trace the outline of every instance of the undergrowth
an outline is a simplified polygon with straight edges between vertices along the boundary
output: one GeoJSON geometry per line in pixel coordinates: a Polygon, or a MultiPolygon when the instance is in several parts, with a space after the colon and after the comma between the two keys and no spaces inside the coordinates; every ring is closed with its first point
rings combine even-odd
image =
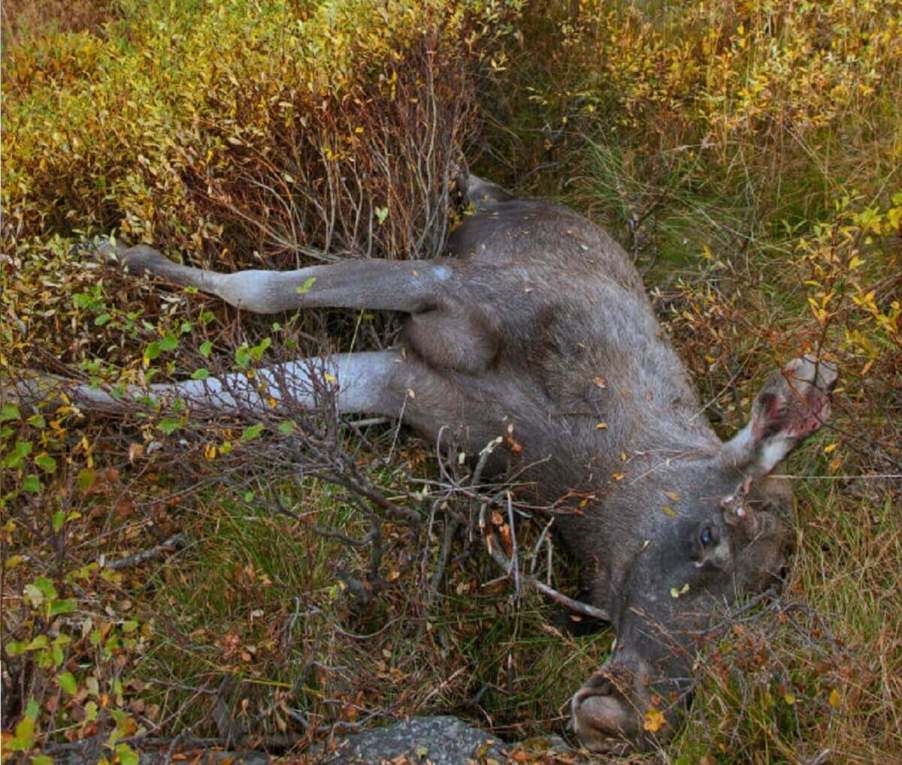
{"type": "MultiPolygon", "coordinates": [[[[380,347],[393,338],[394,324],[378,316],[335,314],[238,325],[235,312],[199,295],[155,290],[89,263],[71,244],[96,233],[152,242],[175,256],[222,269],[287,266],[351,256],[426,257],[438,250],[456,214],[446,183],[467,152],[479,171],[520,191],[562,199],[609,229],[634,257],[706,403],[705,414],[724,437],[741,427],[762,377],[788,358],[813,350],[838,362],[842,379],[832,423],[788,464],[797,496],[797,550],[783,596],[743,615],[705,657],[689,718],[666,752],[672,763],[894,762],[902,751],[902,604],[899,597],[902,349],[900,343],[902,8],[898,2],[602,2],[515,4],[480,2],[80,3],[71,16],[35,1],[14,21],[4,9],[2,366],[76,370],[87,380],[148,381],[261,363],[314,348],[327,336],[340,347],[380,347]]],[[[358,539],[369,529],[347,492],[314,478],[288,479],[283,452],[266,451],[252,426],[230,422],[210,431],[153,414],[110,426],[66,406],[43,416],[4,406],[2,413],[3,750],[35,760],[93,737],[110,761],[133,762],[132,736],[149,733],[274,747],[323,741],[332,733],[415,713],[458,713],[515,740],[565,728],[567,698],[607,655],[611,633],[574,638],[534,594],[516,599],[486,557],[458,539],[437,592],[431,590],[446,528],[437,520],[418,549],[405,525],[385,520],[378,591],[367,590],[370,551],[322,530],[358,539]],[[179,537],[159,558],[120,568],[108,564],[179,537]]],[[[347,448],[377,487],[430,517],[423,481],[435,476],[432,450],[379,423],[353,427],[347,448]]],[[[575,590],[567,566],[554,561],[560,588],[575,590]]],[[[523,529],[524,546],[539,532],[523,529]]]]}
{"type": "Polygon", "coordinates": [[[724,437],[741,427],[757,387],[770,368],[809,350],[839,362],[842,378],[832,425],[786,467],[797,494],[797,552],[784,595],[791,607],[757,616],[705,658],[690,717],[668,754],[674,762],[887,762],[899,760],[902,649],[899,593],[891,575],[900,555],[900,340],[900,255],[902,208],[900,92],[902,71],[898,3],[717,3],[700,0],[690,3],[586,2],[528,14],[522,25],[530,54],[512,74],[516,83],[498,94],[484,163],[538,194],[560,198],[607,226],[632,254],[706,401],[705,413],[724,437]]]}

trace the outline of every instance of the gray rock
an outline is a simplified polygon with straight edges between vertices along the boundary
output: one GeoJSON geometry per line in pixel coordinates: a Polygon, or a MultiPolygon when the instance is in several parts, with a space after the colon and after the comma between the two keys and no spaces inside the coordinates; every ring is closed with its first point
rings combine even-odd
{"type": "Polygon", "coordinates": [[[498,739],[477,728],[451,716],[425,716],[417,717],[385,727],[350,735],[341,740],[336,751],[325,756],[322,762],[331,765],[374,765],[401,757],[406,757],[410,763],[431,763],[435,765],[465,765],[491,758],[504,763],[506,756],[506,749],[498,739]]]}
{"type": "MultiPolygon", "coordinates": [[[[537,755],[544,755],[543,762],[558,762],[575,763],[573,750],[558,736],[538,737],[513,745],[507,745],[484,731],[462,720],[449,716],[422,716],[391,724],[384,727],[352,734],[336,736],[335,744],[327,750],[320,744],[310,751],[282,757],[271,756],[262,751],[231,752],[214,749],[191,749],[191,762],[200,765],[267,765],[272,762],[301,763],[309,765],[418,765],[483,765],[488,762],[506,763],[512,746],[537,755]],[[557,755],[566,755],[564,759],[557,759],[557,755]]],[[[98,762],[105,751],[102,736],[84,742],[59,746],[54,753],[57,762],[66,765],[91,765],[98,762]]],[[[161,765],[168,762],[168,748],[157,742],[158,748],[140,751],[140,765],[161,765]]]]}

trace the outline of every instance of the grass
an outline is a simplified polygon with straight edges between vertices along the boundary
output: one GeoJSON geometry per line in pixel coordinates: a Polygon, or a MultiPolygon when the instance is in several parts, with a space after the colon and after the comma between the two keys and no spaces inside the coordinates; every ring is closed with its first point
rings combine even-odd
{"type": "MultiPolygon", "coordinates": [[[[740,428],[763,375],[784,360],[814,348],[838,361],[843,375],[833,422],[785,466],[797,489],[797,550],[784,595],[738,623],[705,658],[689,720],[666,751],[672,763],[802,763],[830,752],[831,762],[899,762],[902,749],[902,602],[895,576],[902,558],[899,391],[902,387],[899,256],[902,66],[895,3],[674,3],[585,2],[527,6],[495,61],[497,80],[480,81],[481,140],[471,148],[477,171],[527,193],[561,199],[608,228],[634,257],[707,405],[706,414],[724,437],[740,428]]],[[[564,729],[567,699],[610,651],[610,631],[578,638],[560,629],[554,609],[529,593],[516,600],[485,556],[458,538],[437,596],[429,593],[445,530],[440,514],[420,547],[402,523],[383,521],[383,587],[367,591],[370,549],[318,534],[314,523],[360,539],[369,528],[346,494],[313,479],[289,480],[279,452],[260,448],[250,471],[228,456],[205,466],[195,486],[185,468],[190,454],[239,440],[237,432],[184,430],[165,440],[150,420],[111,426],[59,411],[54,418],[3,421],[3,638],[29,647],[8,658],[18,681],[3,702],[4,735],[34,758],[48,745],[104,733],[111,757],[128,761],[126,737],[155,727],[209,737],[250,733],[247,745],[289,733],[309,744],[333,728],[375,724],[408,714],[449,711],[516,739],[564,729]],[[153,546],[178,530],[191,544],[176,553],[122,572],[99,568],[97,561],[153,546]],[[31,453],[15,462],[15,442],[28,443],[31,453]],[[21,489],[32,474],[41,491],[21,489]]],[[[233,207],[218,207],[197,194],[196,176],[152,172],[185,159],[178,148],[150,139],[160,123],[183,120],[199,91],[180,82],[183,67],[141,70],[141,88],[162,76],[163,89],[152,120],[104,137],[103,150],[83,166],[70,161],[73,143],[52,139],[39,153],[24,152],[37,138],[3,145],[28,190],[4,198],[10,259],[3,276],[8,337],[0,363],[42,362],[43,346],[92,375],[107,375],[107,360],[133,374],[185,375],[200,365],[234,364],[234,348],[270,337],[289,354],[316,332],[303,322],[277,330],[261,320],[243,334],[223,307],[187,294],[164,295],[89,269],[68,250],[75,229],[88,224],[153,236],[227,264],[285,261],[286,253],[233,215],[233,208],[263,210],[228,168],[248,159],[205,123],[187,120],[188,136],[216,153],[203,170],[233,207]],[[136,134],[154,150],[154,162],[137,166],[129,137],[136,134]],[[147,365],[146,348],[162,342],[177,345],[147,365]],[[109,198],[103,186],[133,179],[122,198],[109,198]],[[87,182],[93,190],[82,198],[68,193],[87,182]],[[211,359],[197,352],[208,339],[215,349],[211,359]]],[[[79,103],[90,78],[113,74],[94,88],[125,119],[133,107],[116,105],[122,78],[138,64],[149,27],[123,28],[136,6],[85,3],[73,30],[50,19],[53,31],[7,27],[6,73],[17,92],[3,101],[5,118],[59,121],[58,98],[79,103]],[[124,57],[110,56],[105,36],[117,42],[124,57]]],[[[424,445],[377,424],[349,441],[348,451],[382,490],[429,514],[429,501],[415,498],[436,469],[424,445]]],[[[333,338],[352,337],[367,348],[391,337],[392,326],[364,316],[329,323],[333,338]]],[[[228,123],[240,139],[243,118],[261,148],[276,140],[262,108],[228,123]]],[[[554,574],[561,589],[575,592],[575,574],[559,559],[554,574]]],[[[229,47],[248,8],[222,4],[229,15],[229,47]]],[[[382,232],[371,246],[390,255],[404,236],[382,232]]],[[[218,31],[212,15],[189,44],[204,46],[218,31]]],[[[97,128],[79,110],[69,113],[73,131],[97,128]]],[[[302,166],[312,179],[325,167],[315,158],[302,166]]],[[[522,528],[524,546],[535,540],[539,529],[522,528]]],[[[387,220],[402,223],[404,199],[387,220]]],[[[254,22],[264,37],[273,31],[262,17],[254,22]]],[[[222,77],[224,104],[235,89],[222,77]]],[[[374,43],[375,70],[386,50],[374,43]]]]}
{"type": "MultiPolygon", "coordinates": [[[[813,106],[812,125],[737,122],[736,104],[711,99],[725,71],[734,94],[806,40],[806,27],[816,18],[824,35],[844,12],[847,23],[857,12],[834,2],[807,11],[782,4],[753,4],[731,11],[705,3],[644,5],[616,3],[587,4],[578,17],[568,8],[523,21],[531,57],[522,60],[518,83],[498,95],[484,173],[498,167],[539,195],[557,197],[605,225],[631,251],[654,296],[656,307],[694,374],[713,424],[724,437],[741,427],[750,399],[766,370],[805,349],[817,348],[839,360],[844,378],[832,429],[823,433],[784,469],[796,478],[798,547],[784,599],[791,607],[767,610],[708,658],[688,723],[667,752],[673,762],[806,762],[826,752],[841,762],[898,762],[902,746],[899,734],[902,603],[891,572],[898,568],[900,548],[899,408],[892,391],[900,384],[898,220],[881,235],[854,234],[844,244],[840,231],[855,231],[857,210],[898,205],[900,59],[897,51],[870,51],[882,83],[865,98],[818,115],[817,99],[799,91],[804,71],[767,72],[768,86],[746,105],[760,115],[813,106]],[[882,324],[860,310],[872,289],[891,320],[882,324]],[[694,47],[718,26],[717,58],[694,47]],[[796,33],[775,38],[757,25],[770,13],[768,23],[796,33]],[[829,315],[814,313],[811,301],[831,294],[829,315]],[[849,270],[853,249],[864,261],[865,275],[849,270]],[[716,18],[718,25],[696,26],[700,18],[716,18]]],[[[854,62],[837,79],[854,81],[854,62]]],[[[857,21],[870,29],[873,15],[857,21]]]]}

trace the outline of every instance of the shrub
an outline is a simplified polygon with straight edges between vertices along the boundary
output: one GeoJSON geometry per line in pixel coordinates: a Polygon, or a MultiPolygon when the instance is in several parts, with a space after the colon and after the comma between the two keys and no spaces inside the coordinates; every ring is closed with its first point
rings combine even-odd
{"type": "Polygon", "coordinates": [[[885,638],[900,631],[898,599],[884,571],[899,567],[899,516],[888,511],[899,504],[900,424],[898,394],[902,381],[902,306],[899,289],[902,195],[899,181],[902,69],[899,3],[866,2],[600,2],[553,3],[523,19],[524,49],[510,53],[520,64],[493,103],[493,146],[502,166],[543,195],[557,195],[605,223],[630,250],[651,287],[659,315],[666,322],[701,389],[706,414],[725,437],[741,426],[755,390],[767,369],[809,350],[837,361],[842,374],[833,419],[813,445],[799,452],[787,470],[798,497],[799,549],[787,589],[800,616],[749,621],[703,662],[692,718],[668,752],[675,762],[792,762],[822,759],[828,750],[849,761],[886,761],[898,753],[900,645],[885,638]],[[759,648],[745,654],[736,648],[752,635],[759,648]]]}
{"type": "Polygon", "coordinates": [[[276,264],[306,255],[321,259],[343,254],[412,257],[432,254],[441,245],[447,220],[447,174],[472,130],[473,77],[506,6],[489,2],[428,2],[252,3],[225,0],[192,4],[150,3],[146,10],[107,24],[105,43],[89,33],[57,35],[15,48],[7,63],[4,208],[6,241],[74,231],[112,232],[226,262],[253,252],[276,264]]]}
{"type": "MultiPolygon", "coordinates": [[[[501,0],[374,0],[154,2],[122,4],[89,22],[18,31],[4,58],[3,145],[0,383],[26,365],[55,369],[62,363],[94,380],[143,380],[259,363],[273,341],[290,356],[318,325],[316,316],[252,327],[246,340],[231,323],[234,313],[187,292],[161,294],[88,261],[72,244],[92,234],[114,234],[130,242],[147,241],[189,261],[226,270],[262,263],[273,268],[346,257],[425,258],[441,249],[452,213],[449,185],[475,128],[475,85],[488,69],[518,4],[501,0]]],[[[171,536],[171,492],[187,491],[206,506],[245,524],[254,471],[245,444],[261,433],[263,423],[196,427],[180,412],[163,419],[148,411],[115,426],[87,422],[65,402],[44,418],[0,399],[0,473],[4,750],[48,761],[41,752],[94,737],[111,761],[136,761],[127,739],[148,732],[172,714],[167,691],[148,690],[140,671],[208,674],[208,655],[224,636],[197,627],[192,608],[157,623],[155,613],[168,611],[186,575],[169,582],[158,612],[130,598],[157,585],[105,565],[98,541],[114,538],[129,545],[162,529],[171,536]],[[223,477],[241,474],[238,488],[223,477]]],[[[266,553],[241,569],[254,583],[245,593],[274,618],[293,621],[290,591],[311,596],[326,612],[321,628],[310,622],[289,661],[268,627],[251,641],[229,622],[234,606],[215,579],[209,595],[238,642],[221,653],[222,664],[241,674],[245,655],[272,663],[250,671],[256,677],[291,674],[328,640],[346,616],[334,565],[341,555],[350,559],[348,580],[369,563],[358,549],[327,542],[303,522],[271,523],[265,539],[237,527],[235,548],[209,557],[231,582],[235,556],[266,553]],[[272,569],[272,542],[288,539],[289,566],[272,569]],[[320,561],[311,571],[297,569],[304,558],[320,561]]],[[[300,683],[297,693],[252,694],[269,726],[284,732],[287,703],[309,711],[313,739],[322,720],[349,716],[293,675],[273,687],[300,683]]],[[[309,480],[298,497],[324,523],[334,509],[343,540],[356,531],[346,497],[322,498],[309,480]]],[[[209,722],[210,706],[177,702],[177,723],[209,722]]],[[[331,456],[356,469],[332,422],[322,428],[331,456]]],[[[356,709],[358,689],[324,675],[321,683],[356,709]]],[[[360,315],[347,334],[362,326],[373,345],[390,334],[360,315]]],[[[378,559],[399,568],[392,556],[405,535],[394,529],[378,559]]],[[[203,563],[186,600],[212,581],[203,563]]],[[[194,499],[178,503],[187,528],[194,499]]],[[[371,513],[372,534],[382,534],[381,520],[371,513]]],[[[347,319],[328,328],[340,335],[347,319]]]]}

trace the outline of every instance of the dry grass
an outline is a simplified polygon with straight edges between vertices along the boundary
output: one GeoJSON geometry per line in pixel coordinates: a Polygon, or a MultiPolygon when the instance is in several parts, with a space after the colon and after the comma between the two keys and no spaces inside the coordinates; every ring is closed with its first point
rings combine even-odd
{"type": "Polygon", "coordinates": [[[114,18],[119,7],[117,0],[7,0],[1,5],[0,14],[3,46],[6,51],[45,35],[48,31],[69,32],[100,32],[104,23],[114,18]]]}
{"type": "MultiPolygon", "coordinates": [[[[182,45],[208,51],[189,67],[160,59],[148,27],[132,26],[112,54],[89,19],[41,38],[25,20],[3,30],[7,40],[4,149],[3,365],[72,363],[88,378],[179,376],[236,363],[236,350],[272,361],[327,335],[365,348],[389,340],[393,326],[367,314],[239,325],[234,313],[195,294],[163,294],[87,267],[68,248],[78,229],[118,230],[236,266],[261,260],[285,265],[299,246],[313,257],[371,250],[381,255],[433,251],[454,212],[432,187],[473,125],[468,104],[448,105],[449,93],[481,91],[483,173],[571,204],[608,227],[633,253],[707,403],[706,413],[724,436],[739,427],[764,373],[786,359],[813,348],[838,360],[844,375],[833,424],[785,467],[797,479],[798,550],[784,595],[750,611],[710,649],[688,722],[667,751],[674,763],[814,762],[827,750],[832,762],[899,762],[902,697],[902,605],[895,576],[902,560],[900,280],[900,57],[897,3],[736,3],[698,2],[542,4],[515,21],[520,39],[493,53],[500,85],[474,80],[449,57],[457,39],[451,21],[434,102],[394,107],[366,84],[387,65],[409,93],[425,70],[421,47],[394,54],[418,17],[403,17],[388,45],[384,21],[368,19],[370,67],[348,68],[346,85],[371,99],[362,105],[328,100],[316,135],[348,140],[348,156],[330,159],[271,109],[306,64],[266,60],[237,44],[248,22],[238,3],[221,3],[223,20],[210,15],[182,45]],[[410,162],[427,112],[455,125],[434,163],[410,162]],[[224,61],[234,46],[237,65],[258,74],[259,99],[239,105],[224,61]],[[98,98],[117,127],[94,141],[98,98]],[[128,95],[158,89],[152,110],[128,95]],[[185,129],[179,141],[158,140],[172,123],[185,129]],[[333,181],[363,163],[348,189],[333,181]],[[348,225],[330,227],[323,203],[348,225]],[[213,81],[217,99],[200,98],[213,81]]],[[[2,542],[4,730],[34,756],[51,745],[98,736],[125,763],[129,736],[239,737],[243,746],[321,740],[333,731],[436,710],[464,715],[513,739],[564,728],[567,696],[604,660],[612,635],[573,637],[557,627],[553,610],[529,593],[519,600],[461,528],[438,593],[430,594],[449,517],[436,502],[434,450],[379,424],[327,443],[381,493],[422,513],[424,530],[379,516],[383,552],[374,577],[372,549],[317,532],[315,524],[361,540],[375,527],[348,493],[317,478],[289,479],[291,465],[311,465],[277,438],[242,444],[243,422],[184,427],[164,437],[157,416],[110,425],[63,410],[45,418],[3,417],[2,542]],[[115,570],[98,563],[154,547],[178,532],[189,544],[138,566],[115,570]]],[[[280,24],[277,16],[253,19],[261,41],[280,24]]],[[[333,63],[359,50],[332,38],[333,63]]],[[[572,572],[556,558],[559,587],[573,589],[572,572]]],[[[296,92],[284,100],[301,112],[317,105],[296,92]]],[[[295,3],[278,11],[308,17],[316,4],[295,3]]],[[[348,3],[346,21],[366,17],[367,5],[348,3]]],[[[489,7],[489,27],[512,19],[489,7]]],[[[539,532],[522,528],[524,550],[539,532]]]]}
{"type": "Polygon", "coordinates": [[[902,478],[900,287],[902,117],[897,96],[902,85],[897,6],[865,3],[714,3],[702,1],[686,4],[582,3],[557,5],[557,13],[528,15],[523,24],[530,56],[502,94],[486,164],[525,179],[535,193],[560,197],[606,225],[631,251],[707,403],[706,414],[725,437],[741,426],[751,397],[768,369],[809,349],[838,360],[843,378],[832,425],[785,467],[796,483],[799,545],[784,597],[725,638],[706,660],[690,721],[668,753],[677,762],[811,762],[824,755],[837,762],[895,762],[901,757],[902,602],[893,574],[900,562],[902,478]]]}

